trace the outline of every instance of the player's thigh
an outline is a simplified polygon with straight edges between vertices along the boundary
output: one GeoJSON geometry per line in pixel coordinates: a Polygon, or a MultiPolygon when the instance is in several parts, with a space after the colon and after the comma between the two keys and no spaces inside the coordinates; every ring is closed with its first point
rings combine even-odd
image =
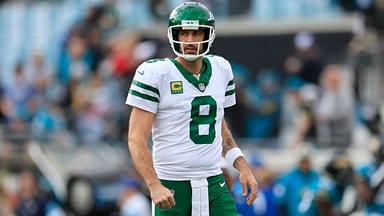
{"type": "Polygon", "coordinates": [[[212,177],[208,178],[209,188],[210,212],[210,216],[223,216],[221,215],[230,216],[235,216],[237,215],[237,211],[235,205],[232,195],[229,191],[225,182],[224,176],[222,175],[212,177]]]}
{"type": "Polygon", "coordinates": [[[175,206],[169,209],[160,209],[157,205],[155,208],[155,215],[158,216],[186,216],[191,214],[191,195],[192,195],[190,183],[189,181],[169,181],[161,180],[162,184],[169,189],[174,191],[174,197],[176,202],[175,206]]]}

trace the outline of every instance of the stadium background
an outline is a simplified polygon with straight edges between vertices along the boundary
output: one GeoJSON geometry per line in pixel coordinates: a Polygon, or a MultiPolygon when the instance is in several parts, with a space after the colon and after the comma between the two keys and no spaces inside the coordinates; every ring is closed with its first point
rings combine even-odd
{"type": "MultiPolygon", "coordinates": [[[[16,210],[16,215],[119,215],[119,209],[133,194],[148,195],[132,166],[126,145],[126,134],[130,109],[124,102],[136,66],[146,59],[173,56],[166,35],[167,17],[171,9],[183,1],[176,0],[3,0],[0,4],[0,161],[1,168],[0,215],[11,215],[16,210]],[[34,201],[37,207],[47,204],[46,213],[36,212],[24,202],[31,193],[43,198],[34,201]]],[[[372,160],[369,145],[380,132],[379,114],[384,112],[383,100],[384,96],[384,59],[383,22],[384,7],[382,1],[314,0],[207,0],[202,2],[212,10],[217,22],[217,36],[211,53],[224,56],[231,62],[236,78],[238,106],[227,111],[227,118],[236,138],[262,182],[268,185],[294,168],[303,157],[310,157],[315,172],[325,176],[324,168],[331,159],[346,154],[355,168],[372,160]],[[340,101],[337,121],[326,115],[332,108],[326,95],[340,101]],[[340,84],[341,94],[329,91],[327,82],[340,84]]],[[[254,209],[265,209],[267,204],[258,203],[254,209]]],[[[236,172],[229,168],[229,172],[236,181],[236,172]]],[[[242,215],[255,215],[249,212],[242,215]]]]}

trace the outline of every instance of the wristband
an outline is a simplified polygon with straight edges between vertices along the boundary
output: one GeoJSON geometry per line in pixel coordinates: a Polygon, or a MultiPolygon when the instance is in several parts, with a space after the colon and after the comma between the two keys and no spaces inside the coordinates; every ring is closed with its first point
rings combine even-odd
{"type": "Polygon", "coordinates": [[[236,147],[231,149],[226,153],[225,158],[229,165],[233,167],[234,165],[235,160],[239,157],[242,156],[244,157],[244,155],[240,149],[241,148],[236,147]]]}

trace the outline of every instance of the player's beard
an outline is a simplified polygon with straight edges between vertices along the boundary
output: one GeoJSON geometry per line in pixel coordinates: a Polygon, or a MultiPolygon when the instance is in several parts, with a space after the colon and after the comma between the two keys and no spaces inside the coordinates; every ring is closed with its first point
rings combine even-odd
{"type": "Polygon", "coordinates": [[[197,45],[193,45],[189,44],[187,45],[183,45],[183,54],[195,55],[199,55],[199,54],[203,53],[202,44],[197,45]]]}

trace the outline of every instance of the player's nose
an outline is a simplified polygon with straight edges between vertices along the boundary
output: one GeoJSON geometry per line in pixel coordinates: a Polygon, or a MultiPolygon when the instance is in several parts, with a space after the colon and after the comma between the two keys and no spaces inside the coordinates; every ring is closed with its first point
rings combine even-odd
{"type": "Polygon", "coordinates": [[[195,37],[194,38],[194,34],[190,33],[188,33],[186,39],[187,42],[193,42],[195,37]]]}

